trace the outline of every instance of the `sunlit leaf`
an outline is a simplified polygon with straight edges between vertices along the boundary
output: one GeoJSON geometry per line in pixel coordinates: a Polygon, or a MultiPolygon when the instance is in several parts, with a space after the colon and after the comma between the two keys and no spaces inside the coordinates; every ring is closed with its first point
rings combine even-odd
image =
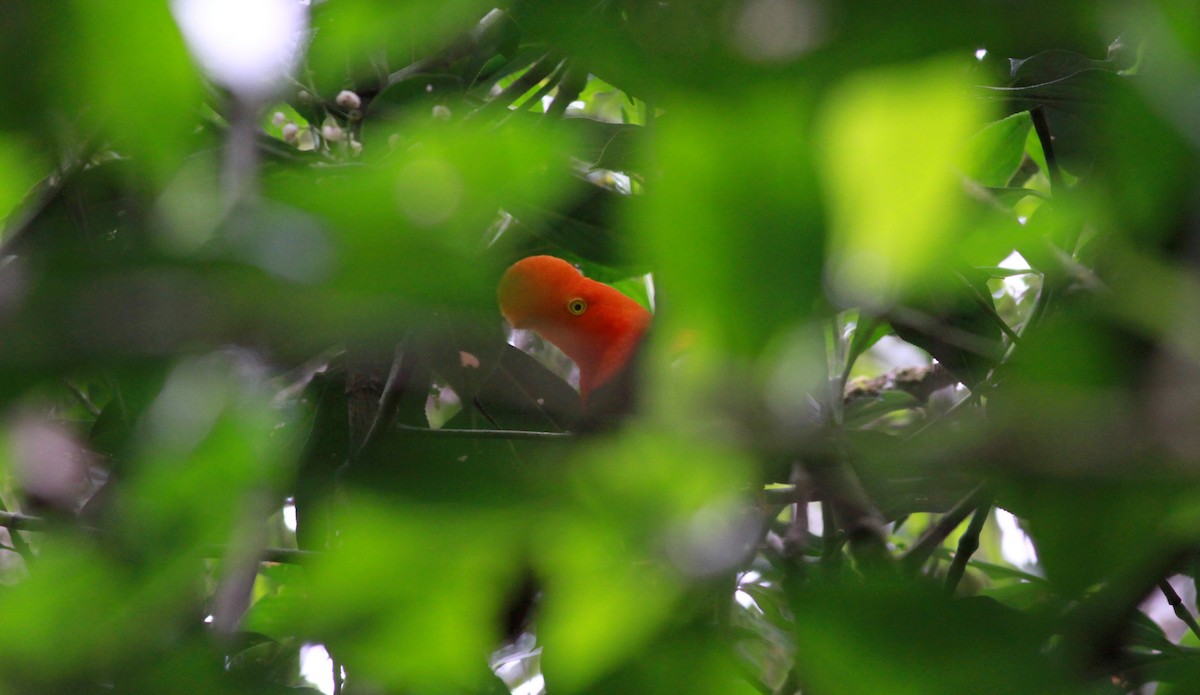
{"type": "Polygon", "coordinates": [[[963,97],[964,83],[952,62],[938,62],[855,75],[829,94],[819,119],[820,164],[829,198],[833,241],[829,262],[835,289],[846,297],[882,305],[914,286],[929,269],[944,258],[944,246],[953,243],[955,228],[963,212],[962,203],[954,192],[958,185],[950,166],[984,114],[979,104],[963,97]]]}

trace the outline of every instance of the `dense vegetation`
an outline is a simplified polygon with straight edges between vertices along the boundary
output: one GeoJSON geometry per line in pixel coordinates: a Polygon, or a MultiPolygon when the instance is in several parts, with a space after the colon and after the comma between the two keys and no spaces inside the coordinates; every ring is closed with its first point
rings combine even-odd
{"type": "Polygon", "coordinates": [[[246,13],[219,25],[226,42],[262,50],[274,29],[295,54],[267,55],[267,72],[245,75],[206,48],[194,4],[44,2],[19,2],[0,24],[0,402],[4,415],[0,453],[0,693],[180,692],[547,693],[1182,693],[1200,690],[1200,634],[1191,579],[1200,568],[1200,13],[1193,2],[835,2],[831,0],[591,0],[577,3],[345,0],[209,4],[246,13]],[[533,335],[509,333],[496,308],[495,284],[508,264],[530,254],[556,254],[656,310],[653,333],[614,397],[581,409],[568,361],[533,335]],[[1027,535],[1036,556],[1000,552],[1027,535]]]}

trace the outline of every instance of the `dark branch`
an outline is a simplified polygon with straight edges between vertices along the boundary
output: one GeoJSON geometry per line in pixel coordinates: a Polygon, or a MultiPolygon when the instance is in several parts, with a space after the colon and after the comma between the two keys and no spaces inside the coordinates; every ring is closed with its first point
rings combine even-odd
{"type": "Polygon", "coordinates": [[[1195,636],[1200,637],[1200,624],[1183,603],[1182,599],[1167,580],[1163,579],[1158,582],[1158,587],[1173,609],[1177,617],[1184,622],[1195,636]]]}
{"type": "Polygon", "coordinates": [[[916,573],[945,540],[967,517],[984,504],[990,493],[985,490],[984,486],[980,485],[944,515],[915,542],[904,554],[901,559],[902,568],[910,574],[916,573]]]}

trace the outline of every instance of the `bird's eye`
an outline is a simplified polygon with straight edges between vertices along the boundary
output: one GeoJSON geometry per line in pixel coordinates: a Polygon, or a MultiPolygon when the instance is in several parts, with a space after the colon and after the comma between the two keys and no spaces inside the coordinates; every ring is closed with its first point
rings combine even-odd
{"type": "Polygon", "coordinates": [[[573,298],[568,301],[567,306],[570,313],[574,315],[582,315],[587,310],[587,302],[581,298],[573,298]]]}

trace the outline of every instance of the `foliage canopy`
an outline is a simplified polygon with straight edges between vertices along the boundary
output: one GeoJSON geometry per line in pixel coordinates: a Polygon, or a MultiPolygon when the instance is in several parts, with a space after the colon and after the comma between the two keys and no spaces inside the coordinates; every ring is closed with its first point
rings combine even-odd
{"type": "MultiPolygon", "coordinates": [[[[1197,104],[1200,14],[1191,2],[869,2],[758,0],[532,2],[283,0],[287,76],[264,82],[227,73],[174,3],[19,2],[0,25],[0,402],[5,414],[0,451],[0,692],[317,692],[455,692],[922,693],[1053,693],[1193,692],[1200,688],[1200,627],[1193,618],[1200,525],[1200,231],[1197,104]],[[656,310],[654,330],[620,397],[582,413],[567,360],[533,336],[509,334],[496,311],[495,282],[513,260],[541,253],[562,256],[656,310]],[[1026,535],[1037,556],[1012,564],[1000,546],[1026,535]]],[[[241,15],[223,26],[264,29],[247,44],[260,49],[275,24],[241,15]]]]}

